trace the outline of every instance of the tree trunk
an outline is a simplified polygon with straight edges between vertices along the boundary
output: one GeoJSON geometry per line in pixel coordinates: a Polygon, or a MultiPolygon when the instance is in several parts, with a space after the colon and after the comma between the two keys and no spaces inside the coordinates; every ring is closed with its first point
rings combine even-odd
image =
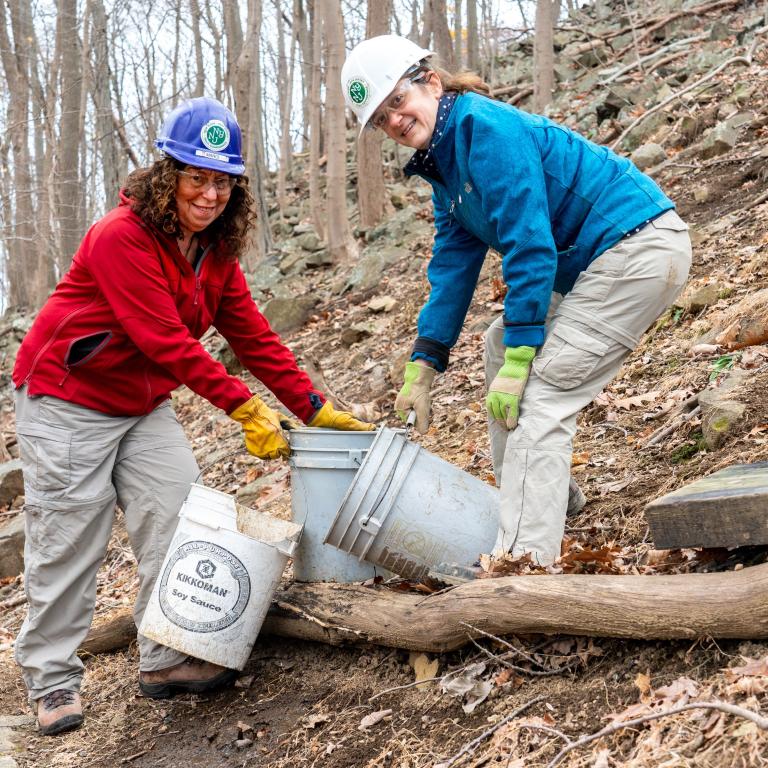
{"type": "Polygon", "coordinates": [[[534,65],[533,76],[534,84],[533,107],[537,113],[543,112],[545,108],[551,101],[554,88],[554,59],[553,38],[554,16],[554,0],[537,0],[536,7],[534,47],[534,65]]]}
{"type": "Polygon", "coordinates": [[[311,11],[305,9],[303,0],[294,0],[293,23],[297,31],[300,50],[302,91],[302,137],[301,152],[309,152],[309,133],[311,104],[310,91],[313,74],[313,42],[309,22],[311,11]]]}
{"type": "Polygon", "coordinates": [[[478,21],[477,18],[477,0],[467,0],[467,68],[472,71],[479,72],[480,68],[479,53],[478,21]]]}
{"type": "Polygon", "coordinates": [[[280,0],[275,0],[275,6],[278,36],[278,60],[277,64],[278,82],[278,102],[280,118],[280,154],[278,170],[277,197],[281,213],[287,203],[286,192],[286,181],[290,170],[292,154],[291,133],[291,124],[293,93],[293,83],[295,70],[296,52],[296,33],[295,24],[289,38],[289,56],[286,58],[285,34],[283,12],[280,0]]]}
{"type": "Polygon", "coordinates": [[[256,199],[258,215],[258,223],[254,246],[243,258],[243,268],[250,272],[272,248],[272,241],[268,218],[265,189],[266,171],[262,122],[261,55],[260,46],[260,33],[262,17],[261,0],[249,0],[247,31],[237,66],[236,104],[239,122],[243,131],[243,149],[246,159],[246,172],[250,178],[252,191],[256,199]]]}
{"type": "Polygon", "coordinates": [[[455,0],[454,19],[454,57],[455,67],[458,71],[462,69],[463,51],[463,37],[462,14],[462,0],[455,0]]]}
{"type": "MultiPolygon", "coordinates": [[[[9,305],[28,308],[34,304],[37,261],[32,193],[32,166],[29,148],[29,73],[30,69],[28,35],[31,25],[28,5],[22,0],[15,0],[9,4],[12,36],[8,33],[4,8],[0,22],[0,56],[2,60],[6,83],[9,93],[5,131],[6,140],[10,143],[13,169],[11,185],[6,182],[6,190],[12,189],[13,206],[2,212],[8,234],[6,238],[8,259],[6,272],[9,284],[9,305]]],[[[5,191],[8,203],[12,194],[5,191]]]]}
{"type": "Polygon", "coordinates": [[[357,248],[350,231],[346,199],[346,131],[345,104],[340,79],[340,74],[345,54],[344,31],[340,0],[322,0],[323,14],[323,25],[326,36],[326,145],[327,163],[326,208],[328,225],[327,234],[329,253],[334,262],[340,263],[357,256],[357,248]]]}
{"type": "Polygon", "coordinates": [[[195,97],[200,97],[204,95],[205,83],[202,43],[202,38],[200,30],[200,9],[198,0],[189,0],[189,4],[192,32],[192,40],[194,48],[195,60],[195,86],[191,96],[195,97]]]}
{"type": "Polygon", "coordinates": [[[57,24],[61,42],[61,61],[60,78],[61,114],[56,154],[58,219],[60,236],[59,273],[66,271],[84,233],[84,188],[80,176],[82,101],[81,47],[78,32],[77,0],[58,0],[57,24]]]}
{"type": "Polygon", "coordinates": [[[440,64],[447,70],[451,72],[455,70],[456,66],[454,58],[454,50],[447,15],[446,0],[429,0],[431,8],[431,19],[435,42],[435,49],[438,56],[440,64]]]}
{"type": "Polygon", "coordinates": [[[90,0],[88,5],[91,17],[91,22],[90,79],[91,94],[95,111],[95,125],[99,155],[101,163],[105,202],[108,209],[117,205],[120,180],[119,171],[119,154],[114,127],[113,112],[110,88],[111,77],[109,67],[107,17],[103,0],[90,0]]]}
{"type": "MultiPolygon", "coordinates": [[[[427,596],[353,584],[293,584],[277,593],[263,628],[263,633],[340,645],[374,644],[416,651],[440,653],[462,648],[473,634],[466,624],[495,635],[542,633],[645,639],[693,639],[702,637],[754,639],[768,638],[768,563],[732,572],[659,576],[564,575],[497,578],[474,581],[447,591],[427,596]]],[[[113,615],[90,633],[82,649],[108,649],[123,646],[136,630],[127,627],[128,608],[113,615]]]]}
{"type": "MultiPolygon", "coordinates": [[[[386,192],[381,151],[383,135],[381,131],[365,131],[358,142],[357,165],[357,189],[359,213],[359,225],[362,230],[367,230],[377,225],[384,217],[386,202],[386,192]]],[[[367,38],[388,33],[391,14],[391,0],[368,0],[366,31],[367,38]]]]}
{"type": "Polygon", "coordinates": [[[309,5],[310,11],[312,48],[311,63],[309,130],[309,191],[311,219],[318,237],[325,239],[326,234],[325,213],[320,184],[320,158],[322,147],[322,105],[320,96],[323,82],[321,57],[323,30],[322,15],[320,5],[324,0],[312,0],[309,5]]]}

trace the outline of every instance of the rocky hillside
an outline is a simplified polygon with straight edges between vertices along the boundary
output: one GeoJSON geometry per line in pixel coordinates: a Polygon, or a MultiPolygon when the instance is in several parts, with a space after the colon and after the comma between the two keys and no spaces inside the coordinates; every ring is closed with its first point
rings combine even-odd
{"type": "MultiPolygon", "coordinates": [[[[706,4],[637,9],[617,3],[604,20],[585,8],[556,31],[558,90],[549,114],[602,143],[614,144],[659,182],[691,226],[695,252],[691,279],[675,306],[658,320],[615,380],[581,416],[572,470],[589,498],[583,513],[569,522],[563,558],[551,571],[627,574],[739,569],[766,561],[765,549],[657,551],[649,535],[643,508],[653,498],[734,463],[768,460],[768,22],[763,5],[723,0],[706,4]]],[[[18,717],[13,758],[20,766],[89,765],[234,765],[431,768],[469,765],[548,766],[566,742],[613,724],[647,717],[643,723],[569,750],[557,764],[570,766],[759,765],[768,745],[762,723],[714,710],[689,710],[654,720],[662,711],[690,703],[725,700],[754,712],[766,711],[768,643],[701,639],[689,642],[589,641],[582,638],[527,636],[479,642],[462,652],[427,658],[383,648],[347,649],[261,638],[237,690],[214,701],[180,700],[161,705],[135,698],[136,649],[89,659],[85,695],[91,706],[85,730],[56,740],[38,739],[26,720],[21,682],[11,660],[10,642],[25,613],[18,559],[0,581],[0,713],[18,717]],[[417,678],[443,677],[424,688],[409,687],[417,678]],[[519,718],[505,718],[527,703],[519,718]]],[[[302,362],[338,401],[379,422],[397,424],[391,409],[427,288],[425,273],[432,237],[429,188],[397,171],[406,155],[387,146],[390,210],[381,226],[357,234],[361,255],[355,263],[334,266],[309,222],[305,158],[298,158],[290,180],[292,202],[269,216],[279,250],[249,276],[255,297],[302,362]]],[[[484,480],[493,481],[483,408],[482,333],[503,307],[498,255],[490,254],[449,370],[437,380],[432,430],[420,440],[424,446],[484,480]]],[[[185,389],[175,401],[209,484],[280,516],[291,513],[286,466],[254,460],[241,451],[239,432],[228,419],[185,389]]],[[[130,602],[136,576],[123,529],[118,525],[99,583],[98,620],[130,602]]],[[[532,52],[527,41],[500,43],[491,78],[496,95],[526,109],[532,52]]],[[[0,328],[2,453],[16,455],[8,370],[29,319],[9,312],[0,328]]],[[[13,524],[23,500],[9,472],[0,508],[0,527],[13,524]]],[[[214,333],[205,341],[233,370],[237,365],[214,333]]],[[[527,564],[507,563],[501,572],[528,572],[527,564]]],[[[350,188],[350,217],[354,225],[354,189],[350,188]]]]}

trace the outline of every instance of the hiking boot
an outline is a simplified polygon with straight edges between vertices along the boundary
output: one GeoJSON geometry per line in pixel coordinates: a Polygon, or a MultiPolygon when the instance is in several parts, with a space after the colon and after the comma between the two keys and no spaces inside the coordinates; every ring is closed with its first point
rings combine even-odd
{"type": "Polygon", "coordinates": [[[58,689],[49,693],[37,700],[37,717],[39,730],[44,735],[53,735],[78,728],[83,723],[84,719],[80,697],[76,691],[58,689]]]}
{"type": "Polygon", "coordinates": [[[578,514],[583,509],[586,504],[587,500],[585,495],[573,477],[570,477],[569,484],[569,492],[568,503],[566,513],[566,517],[572,517],[578,514]]]}
{"type": "Polygon", "coordinates": [[[237,671],[202,660],[188,657],[184,662],[160,670],[140,672],[139,687],[143,695],[156,699],[170,698],[177,693],[206,693],[227,686],[237,677],[237,671]]]}

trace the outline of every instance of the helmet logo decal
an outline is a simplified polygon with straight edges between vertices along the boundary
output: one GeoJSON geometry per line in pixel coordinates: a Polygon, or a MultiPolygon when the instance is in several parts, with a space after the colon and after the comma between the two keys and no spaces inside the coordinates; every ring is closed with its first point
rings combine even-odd
{"type": "Polygon", "coordinates": [[[214,119],[208,121],[201,129],[200,136],[203,143],[209,150],[223,150],[229,145],[230,139],[230,133],[225,123],[218,119],[214,119]]]}
{"type": "Polygon", "coordinates": [[[364,79],[358,78],[353,78],[347,84],[347,89],[349,98],[352,103],[357,106],[362,106],[368,101],[370,92],[368,84],[364,79]]]}

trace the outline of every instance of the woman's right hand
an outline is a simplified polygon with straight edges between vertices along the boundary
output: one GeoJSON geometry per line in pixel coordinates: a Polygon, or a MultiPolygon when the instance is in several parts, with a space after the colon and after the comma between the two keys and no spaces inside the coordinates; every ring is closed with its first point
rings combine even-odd
{"type": "Polygon", "coordinates": [[[395,402],[395,407],[397,414],[402,421],[406,421],[411,410],[416,413],[415,428],[420,434],[424,434],[428,431],[431,403],[430,390],[436,373],[435,369],[425,361],[420,359],[415,361],[407,362],[405,366],[404,383],[395,402]]]}
{"type": "Polygon", "coordinates": [[[282,432],[278,414],[267,406],[259,397],[254,396],[229,414],[230,417],[241,424],[243,429],[246,448],[251,454],[263,459],[285,458],[290,455],[290,447],[282,432]]]}

